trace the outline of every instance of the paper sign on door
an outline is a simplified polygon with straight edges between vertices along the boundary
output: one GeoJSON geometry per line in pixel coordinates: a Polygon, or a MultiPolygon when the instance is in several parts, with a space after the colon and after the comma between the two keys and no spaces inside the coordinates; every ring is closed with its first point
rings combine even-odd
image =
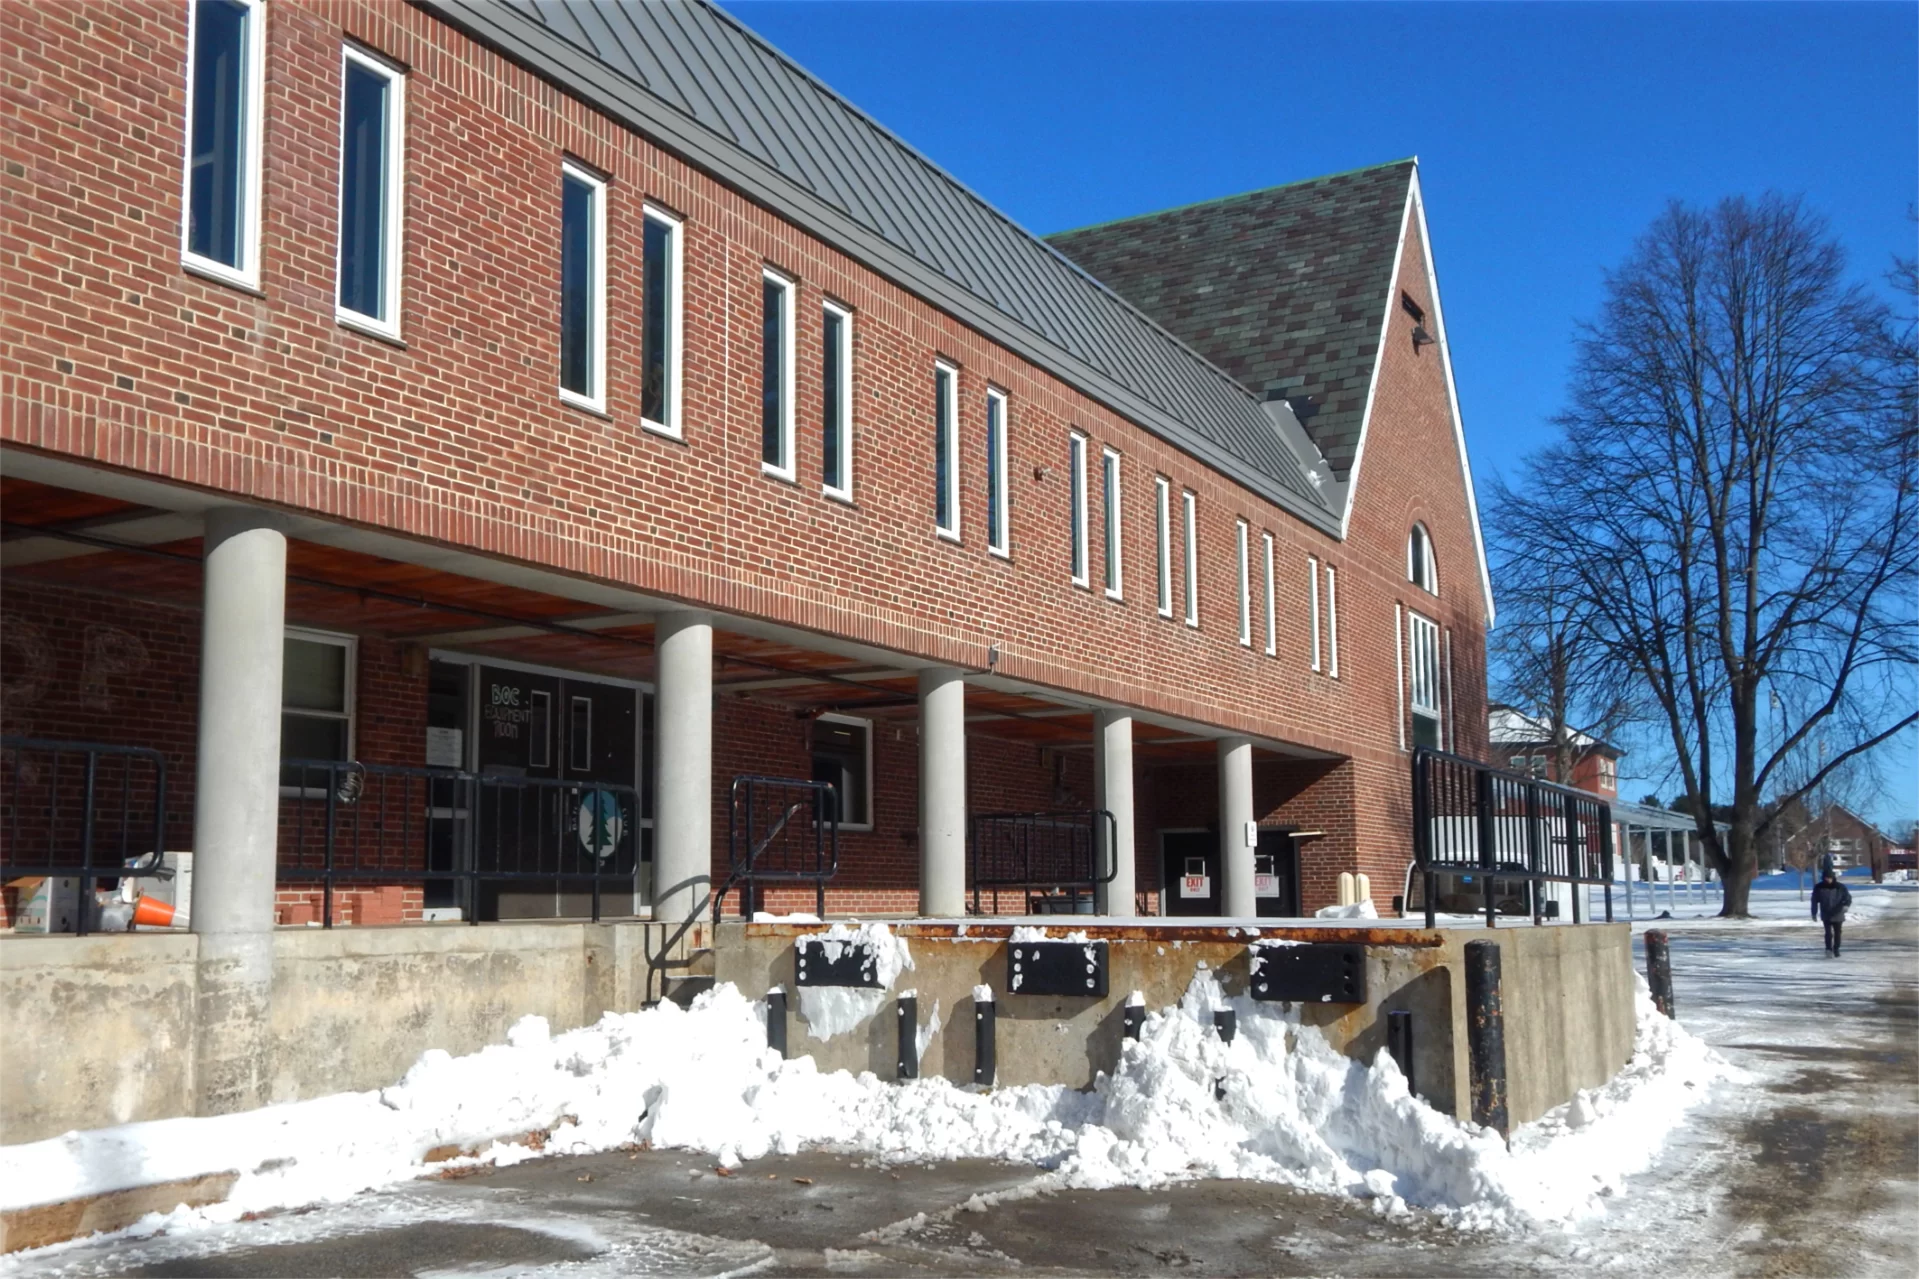
{"type": "Polygon", "coordinates": [[[1203,899],[1210,896],[1210,878],[1206,876],[1189,876],[1181,876],[1180,887],[1180,895],[1182,899],[1203,899]]]}
{"type": "Polygon", "coordinates": [[[1279,893],[1278,877],[1273,874],[1255,874],[1254,879],[1255,897],[1277,897],[1279,893]]]}

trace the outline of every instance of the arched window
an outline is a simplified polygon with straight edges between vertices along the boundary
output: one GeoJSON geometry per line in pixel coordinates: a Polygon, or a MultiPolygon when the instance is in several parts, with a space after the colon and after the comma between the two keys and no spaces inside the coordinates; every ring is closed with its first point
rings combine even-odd
{"type": "Polygon", "coordinates": [[[1427,591],[1437,595],[1437,574],[1429,535],[1423,525],[1415,523],[1409,537],[1407,556],[1407,572],[1409,582],[1427,591]]]}

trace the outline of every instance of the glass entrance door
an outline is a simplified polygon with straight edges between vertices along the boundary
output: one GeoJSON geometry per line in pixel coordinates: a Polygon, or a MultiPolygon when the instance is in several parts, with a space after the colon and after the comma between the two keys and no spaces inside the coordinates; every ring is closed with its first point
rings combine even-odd
{"type": "Polygon", "coordinates": [[[474,672],[477,789],[476,848],[482,882],[479,905],[482,919],[584,917],[591,914],[592,873],[622,876],[626,887],[601,879],[602,909],[625,914],[638,864],[638,690],[623,685],[515,668],[480,666],[474,672]]]}

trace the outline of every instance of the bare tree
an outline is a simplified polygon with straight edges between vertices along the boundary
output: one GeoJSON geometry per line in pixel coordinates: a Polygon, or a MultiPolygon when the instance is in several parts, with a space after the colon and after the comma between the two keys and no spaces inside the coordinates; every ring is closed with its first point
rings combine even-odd
{"type": "Polygon", "coordinates": [[[1831,776],[1916,723],[1914,609],[1919,533],[1912,327],[1845,275],[1844,256],[1824,222],[1796,200],[1770,196],[1755,202],[1735,198],[1705,210],[1670,205],[1608,281],[1601,315],[1580,334],[1562,440],[1529,462],[1524,483],[1499,495],[1506,556],[1526,576],[1560,581],[1576,637],[1620,680],[1642,688],[1673,753],[1707,858],[1726,882],[1724,914],[1743,917],[1768,820],[1831,776]],[[1795,768],[1813,741],[1827,744],[1814,769],[1795,768]],[[1722,834],[1711,815],[1723,806],[1729,826],[1722,834]]]}
{"type": "MultiPolygon", "coordinates": [[[[1551,564],[1540,564],[1522,556],[1501,555],[1493,567],[1500,586],[1501,626],[1493,633],[1491,647],[1501,699],[1542,721],[1553,756],[1554,778],[1569,783],[1582,759],[1601,742],[1614,742],[1642,713],[1624,693],[1628,687],[1602,649],[1585,634],[1576,581],[1551,564]]],[[[1505,523],[1519,507],[1496,504],[1491,521],[1494,548],[1526,546],[1524,537],[1505,523]]]]}

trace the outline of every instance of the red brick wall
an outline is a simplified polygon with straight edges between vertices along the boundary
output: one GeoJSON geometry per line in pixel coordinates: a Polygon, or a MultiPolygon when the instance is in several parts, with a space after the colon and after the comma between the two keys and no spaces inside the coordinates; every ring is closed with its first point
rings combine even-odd
{"type": "MultiPolygon", "coordinates": [[[[1356,864],[1387,880],[1407,856],[1405,769],[1393,721],[1391,603],[1405,596],[1404,537],[1413,518],[1432,528],[1441,576],[1440,618],[1454,633],[1456,721],[1471,744],[1483,733],[1483,618],[1437,349],[1413,352],[1395,307],[1348,541],[1316,532],[751,202],[408,6],[363,0],[284,0],[269,7],[262,293],[256,296],[184,273],[178,263],[186,11],[174,1],[0,6],[0,64],[13,87],[0,155],[8,171],[0,275],[11,342],[0,353],[0,442],[194,485],[976,668],[997,642],[1000,674],[1354,758],[1339,786],[1356,864]],[[338,326],[333,315],[339,43],[347,34],[409,66],[402,347],[338,326]],[[609,173],[608,416],[563,406],[557,396],[557,199],[562,156],[571,152],[609,173]],[[638,429],[641,201],[685,215],[685,441],[638,429]],[[1066,441],[1071,427],[1124,454],[1124,602],[1068,583],[1066,441]],[[756,379],[759,271],[768,262],[798,278],[799,483],[761,475],[756,379]],[[818,304],[828,295],[854,308],[855,506],[825,499],[808,428],[818,391],[818,304]],[[1154,614],[1153,474],[1199,496],[1201,629],[1154,614]],[[935,538],[931,516],[932,361],[939,355],[959,364],[963,544],[935,538]],[[1281,631],[1278,657],[1237,645],[1236,518],[1277,538],[1281,631]],[[984,551],[983,395],[989,383],[1009,392],[1012,558],[984,551]],[[1341,679],[1307,671],[1306,557],[1340,569],[1341,679]]],[[[895,831],[864,848],[878,892],[903,893],[912,858],[884,801],[895,831]]],[[[1427,307],[1423,245],[1409,243],[1401,284],[1427,307]]]]}

